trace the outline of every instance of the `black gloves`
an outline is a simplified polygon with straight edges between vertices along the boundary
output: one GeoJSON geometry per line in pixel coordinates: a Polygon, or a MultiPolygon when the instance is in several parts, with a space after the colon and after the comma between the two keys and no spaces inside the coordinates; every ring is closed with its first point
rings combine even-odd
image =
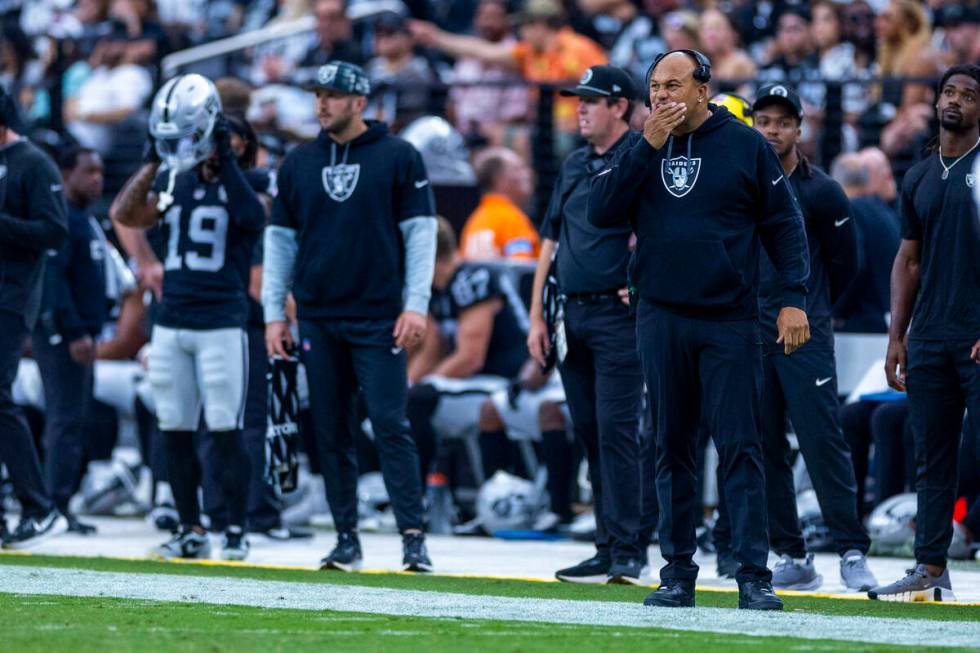
{"type": "Polygon", "coordinates": [[[212,135],[215,145],[215,150],[219,160],[223,162],[236,159],[235,154],[231,146],[230,133],[230,127],[228,121],[223,114],[219,114],[213,129],[212,135]]]}

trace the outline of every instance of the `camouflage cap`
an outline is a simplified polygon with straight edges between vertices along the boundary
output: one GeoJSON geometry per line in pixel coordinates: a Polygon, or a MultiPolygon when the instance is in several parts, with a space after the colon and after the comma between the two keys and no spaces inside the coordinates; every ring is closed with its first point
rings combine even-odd
{"type": "Polygon", "coordinates": [[[331,61],[319,68],[315,78],[308,84],[307,89],[314,91],[323,89],[332,90],[348,94],[366,96],[370,94],[371,88],[369,79],[365,72],[360,66],[344,61],[331,61]]]}

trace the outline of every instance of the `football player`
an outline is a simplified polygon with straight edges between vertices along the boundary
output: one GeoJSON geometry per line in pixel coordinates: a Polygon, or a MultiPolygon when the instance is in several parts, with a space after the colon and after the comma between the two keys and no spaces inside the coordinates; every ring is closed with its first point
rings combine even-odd
{"type": "Polygon", "coordinates": [[[201,522],[198,495],[201,473],[193,442],[203,412],[228,509],[228,521],[222,554],[223,559],[244,560],[249,548],[244,534],[248,463],[241,437],[248,370],[248,350],[245,326],[248,313],[247,286],[254,247],[265,221],[265,210],[235,160],[227,122],[221,114],[221,101],[212,81],[193,73],[169,80],[158,92],[151,108],[149,161],[127,182],[109,210],[113,220],[127,227],[149,228],[162,221],[166,236],[162,289],[152,333],[148,372],[160,430],[164,433],[169,479],[182,526],[172,539],[153,551],[163,557],[208,558],[211,546],[201,522]]]}

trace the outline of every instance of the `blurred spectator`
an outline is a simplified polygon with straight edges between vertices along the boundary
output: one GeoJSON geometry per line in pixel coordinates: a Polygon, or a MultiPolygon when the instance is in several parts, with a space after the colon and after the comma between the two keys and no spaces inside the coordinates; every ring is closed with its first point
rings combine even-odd
{"type": "MultiPolygon", "coordinates": [[[[819,74],[824,80],[835,81],[858,78],[867,75],[867,69],[859,68],[856,59],[856,49],[853,43],[843,41],[843,11],[841,6],[831,0],[819,0],[812,4],[812,19],[811,32],[819,57],[819,74]]],[[[843,111],[853,120],[867,108],[865,88],[859,84],[846,84],[843,88],[843,111]]]]}
{"type": "Polygon", "coordinates": [[[95,150],[105,156],[111,146],[114,127],[142,108],[152,92],[152,79],[145,68],[125,61],[127,49],[127,32],[121,24],[113,32],[98,43],[89,61],[90,71],[74,97],[65,99],[64,118],[69,131],[82,146],[95,150]]]}
{"type": "MultiPolygon", "coordinates": [[[[699,32],[700,26],[697,14],[689,11],[675,11],[664,16],[661,21],[661,31],[665,44],[666,51],[681,49],[689,49],[700,50],[699,32]]],[[[649,63],[640,72],[639,77],[645,76],[649,63]]]]}
{"type": "Polygon", "coordinates": [[[225,112],[232,112],[244,115],[247,113],[250,105],[251,87],[245,82],[236,77],[225,77],[215,80],[215,85],[221,98],[222,110],[225,112]]]}
{"type": "Polygon", "coordinates": [[[374,50],[377,56],[371,59],[366,66],[366,72],[372,83],[372,97],[365,115],[389,123],[396,132],[409,122],[428,113],[430,100],[437,77],[428,61],[415,52],[415,40],[408,28],[405,18],[395,12],[385,12],[376,18],[374,24],[374,50]]]}
{"type": "Polygon", "coordinates": [[[460,252],[462,257],[469,260],[481,260],[511,258],[532,261],[537,260],[539,244],[538,234],[531,221],[521,208],[531,197],[533,190],[533,177],[530,168],[516,153],[505,148],[492,148],[477,155],[475,162],[477,182],[483,194],[479,205],[463,227],[460,240],[460,252]]]}
{"type": "Polygon", "coordinates": [[[897,189],[896,182],[887,157],[881,149],[874,147],[868,147],[863,149],[858,153],[868,167],[870,174],[870,192],[879,198],[892,209],[896,209],[897,189]]]}
{"type": "Polygon", "coordinates": [[[860,269],[855,280],[841,296],[834,307],[834,326],[837,331],[863,333],[887,333],[890,304],[890,279],[892,264],[898,250],[900,238],[898,216],[876,193],[872,181],[870,160],[878,155],[846,154],[836,158],[831,168],[832,177],[842,186],[851,203],[852,216],[857,226],[860,269]]]}
{"type": "Polygon", "coordinates": [[[920,157],[921,152],[933,133],[931,124],[934,119],[934,109],[926,102],[916,102],[897,114],[879,133],[867,132],[871,143],[880,143],[881,150],[888,156],[895,177],[900,179],[904,174],[920,157]]]}
{"type": "MultiPolygon", "coordinates": [[[[305,33],[300,35],[268,42],[256,47],[253,56],[253,65],[249,74],[250,80],[254,86],[295,81],[291,76],[300,63],[306,56],[311,46],[311,39],[319,38],[305,33]]],[[[311,0],[280,0],[276,16],[265,27],[270,27],[280,24],[289,23],[311,13],[311,0]]]]}
{"type": "MultiPolygon", "coordinates": [[[[526,119],[529,112],[529,94],[525,86],[460,86],[450,90],[451,110],[457,129],[467,137],[478,135],[496,146],[504,144],[509,125],[526,119]]],[[[488,42],[506,44],[512,47],[517,41],[511,37],[506,5],[502,0],[482,0],[477,8],[474,25],[477,35],[488,42]]],[[[452,81],[465,84],[482,81],[493,82],[515,79],[515,73],[510,67],[485,62],[475,58],[463,57],[457,60],[452,72],[452,81]]]]}
{"type": "Polygon", "coordinates": [[[160,23],[155,0],[113,0],[110,9],[110,17],[125,25],[128,42],[124,59],[126,63],[148,66],[156,64],[168,49],[167,37],[160,23]]]}
{"type": "Polygon", "coordinates": [[[699,35],[703,52],[708,56],[712,64],[712,80],[720,91],[737,91],[734,83],[754,79],[757,70],[756,65],[746,52],[739,47],[739,36],[729,16],[718,9],[710,9],[701,14],[699,35]]]}
{"type": "Polygon", "coordinates": [[[318,68],[332,60],[341,60],[360,65],[364,63],[366,59],[364,52],[352,38],[352,25],[346,14],[346,3],[342,0],[316,0],[313,7],[315,19],[315,39],[299,63],[294,75],[290,79],[293,83],[304,84],[314,79],[318,68]]]}
{"type": "Polygon", "coordinates": [[[864,0],[855,0],[844,5],[842,10],[843,22],[843,39],[855,47],[855,63],[858,69],[869,69],[875,61],[876,55],[875,14],[869,3],[864,0]]]}
{"type": "MultiPolygon", "coordinates": [[[[878,42],[877,64],[882,77],[909,77],[928,78],[938,74],[937,57],[930,44],[931,36],[929,20],[923,7],[914,0],[893,0],[879,13],[874,23],[878,42]]],[[[881,100],[902,110],[907,109],[918,103],[932,104],[933,94],[929,84],[904,84],[892,80],[885,82],[881,91],[881,100]]]]}
{"type": "Polygon", "coordinates": [[[636,4],[630,0],[578,0],[577,5],[584,12],[590,15],[597,34],[601,35],[600,42],[609,52],[610,62],[627,69],[636,76],[643,76],[651,61],[659,54],[668,50],[660,33],[659,21],[667,12],[677,8],[680,3],[675,0],[665,0],[645,3],[647,13],[641,13],[636,4]]]}
{"type": "Polygon", "coordinates": [[[944,68],[959,64],[980,61],[980,7],[955,4],[943,7],[937,17],[937,24],[943,28],[943,37],[941,45],[940,54],[944,68]]]}
{"type": "Polygon", "coordinates": [[[825,92],[824,84],[810,82],[819,82],[821,78],[821,60],[815,48],[810,28],[810,14],[803,6],[786,8],[778,17],[776,34],[774,42],[774,59],[758,72],[758,79],[763,82],[787,82],[797,88],[808,115],[822,108],[825,92]]]}
{"type": "Polygon", "coordinates": [[[29,39],[18,27],[4,27],[0,44],[0,83],[23,109],[31,124],[47,119],[50,115],[50,99],[44,87],[44,66],[35,56],[34,49],[29,39]]]}
{"type": "MultiPolygon", "coordinates": [[[[606,55],[597,44],[565,27],[565,17],[561,4],[556,0],[529,0],[517,18],[521,38],[517,44],[502,42],[493,43],[480,38],[452,34],[441,30],[431,23],[412,21],[409,26],[423,45],[440,49],[455,57],[470,57],[506,66],[519,71],[526,80],[540,82],[559,83],[579,78],[584,71],[593,65],[606,63],[606,55]]],[[[555,98],[555,127],[565,134],[573,137],[577,130],[576,103],[574,98],[555,98]]]]}

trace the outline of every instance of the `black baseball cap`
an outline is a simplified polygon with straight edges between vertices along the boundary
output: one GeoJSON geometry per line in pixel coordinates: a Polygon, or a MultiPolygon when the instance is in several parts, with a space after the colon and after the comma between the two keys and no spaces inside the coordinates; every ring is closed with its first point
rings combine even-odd
{"type": "Polygon", "coordinates": [[[360,66],[344,61],[335,60],[327,63],[319,68],[315,78],[306,86],[306,90],[334,90],[342,93],[366,96],[370,94],[371,88],[369,78],[360,66]]]}
{"type": "Polygon", "coordinates": [[[789,108],[795,117],[799,120],[803,120],[803,109],[801,99],[795,90],[789,85],[778,82],[765,85],[758,90],[755,101],[752,106],[753,113],[767,106],[774,104],[780,104],[789,108]]]}
{"type": "Polygon", "coordinates": [[[376,17],[373,24],[375,31],[379,31],[392,34],[399,33],[408,33],[409,31],[406,18],[402,15],[394,11],[384,11],[376,17]]]}
{"type": "Polygon", "coordinates": [[[635,85],[631,76],[626,70],[613,65],[596,65],[587,69],[576,86],[571,88],[562,89],[559,95],[566,96],[589,97],[621,97],[632,101],[637,95],[635,85]]]}

